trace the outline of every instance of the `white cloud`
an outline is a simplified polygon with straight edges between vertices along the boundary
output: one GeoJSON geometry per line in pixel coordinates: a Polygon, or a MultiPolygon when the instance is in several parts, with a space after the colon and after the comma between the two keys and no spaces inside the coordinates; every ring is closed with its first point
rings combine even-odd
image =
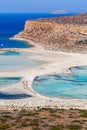
{"type": "Polygon", "coordinates": [[[63,9],[59,10],[55,10],[51,13],[54,14],[64,14],[68,13],[68,11],[63,9]]]}

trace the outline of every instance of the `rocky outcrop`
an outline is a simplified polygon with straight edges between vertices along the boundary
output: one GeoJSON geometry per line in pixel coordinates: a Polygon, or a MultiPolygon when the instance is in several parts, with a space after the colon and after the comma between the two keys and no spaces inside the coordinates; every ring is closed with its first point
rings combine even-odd
{"type": "Polygon", "coordinates": [[[29,21],[26,22],[24,31],[20,33],[19,33],[18,37],[19,37],[31,40],[35,42],[37,44],[41,45],[46,49],[58,50],[62,50],[66,51],[67,50],[74,51],[87,50],[87,13],[84,14],[75,16],[67,17],[57,18],[45,19],[41,19],[29,21]]]}

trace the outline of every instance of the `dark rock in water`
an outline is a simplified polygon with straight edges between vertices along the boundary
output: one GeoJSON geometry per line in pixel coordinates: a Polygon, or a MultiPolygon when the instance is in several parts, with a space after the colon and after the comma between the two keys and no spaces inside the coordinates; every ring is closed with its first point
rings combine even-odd
{"type": "Polygon", "coordinates": [[[47,80],[47,77],[46,76],[42,77],[37,76],[35,79],[35,81],[42,81],[47,80]]]}

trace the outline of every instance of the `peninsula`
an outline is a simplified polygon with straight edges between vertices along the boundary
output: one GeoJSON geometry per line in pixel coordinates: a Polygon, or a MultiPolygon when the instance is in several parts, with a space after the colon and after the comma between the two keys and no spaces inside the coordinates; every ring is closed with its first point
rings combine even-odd
{"type": "Polygon", "coordinates": [[[18,38],[22,38],[26,40],[30,40],[36,43],[35,44],[35,45],[39,45],[43,47],[44,49],[49,50],[72,51],[74,52],[85,51],[87,50],[87,13],[83,13],[85,14],[80,14],[72,16],[63,17],[53,18],[47,18],[34,20],[30,20],[26,21],[24,31],[20,32],[19,34],[14,37],[18,38]]]}

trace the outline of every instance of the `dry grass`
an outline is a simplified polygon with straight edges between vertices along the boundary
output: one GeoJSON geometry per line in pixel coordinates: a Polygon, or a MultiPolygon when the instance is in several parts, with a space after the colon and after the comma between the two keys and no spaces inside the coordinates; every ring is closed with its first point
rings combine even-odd
{"type": "Polygon", "coordinates": [[[52,109],[48,108],[43,108],[45,109],[31,110],[33,111],[29,110],[25,110],[23,109],[20,111],[15,110],[11,112],[1,111],[0,112],[0,130],[82,130],[82,129],[86,130],[87,128],[87,111],[81,110],[76,110],[72,109],[68,110],[52,109]]]}

